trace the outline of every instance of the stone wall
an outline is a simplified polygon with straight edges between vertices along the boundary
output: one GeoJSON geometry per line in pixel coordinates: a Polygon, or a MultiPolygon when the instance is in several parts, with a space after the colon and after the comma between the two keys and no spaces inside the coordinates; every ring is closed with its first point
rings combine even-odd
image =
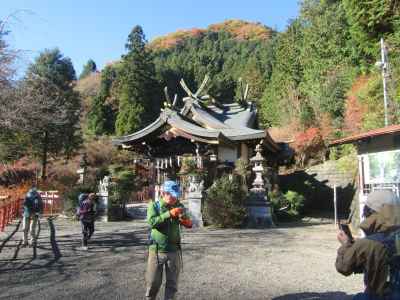
{"type": "Polygon", "coordinates": [[[306,199],[305,208],[306,212],[312,210],[333,211],[333,196],[334,198],[333,188],[336,184],[337,190],[338,211],[341,218],[346,218],[350,212],[350,205],[355,193],[354,178],[355,170],[344,171],[338,166],[337,161],[329,161],[312,167],[305,170],[299,171],[286,175],[279,175],[279,184],[282,191],[285,192],[289,190],[295,191],[303,195],[306,199]]]}

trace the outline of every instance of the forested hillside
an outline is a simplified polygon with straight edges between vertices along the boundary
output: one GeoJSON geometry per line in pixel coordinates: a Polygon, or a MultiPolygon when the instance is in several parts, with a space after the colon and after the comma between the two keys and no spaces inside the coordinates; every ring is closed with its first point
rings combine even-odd
{"type": "MultiPolygon", "coordinates": [[[[82,108],[80,125],[74,124],[75,131],[67,133],[71,142],[58,149],[42,149],[46,142],[39,143],[37,152],[70,156],[77,145],[81,132],[85,142],[93,137],[129,134],[143,127],[156,118],[165,99],[163,89],[166,85],[170,94],[184,95],[178,81],[183,77],[189,87],[195,91],[207,73],[211,79],[207,87],[209,94],[221,102],[234,101],[238,98],[239,78],[250,85],[250,97],[258,106],[261,126],[271,129],[277,139],[293,141],[292,145],[298,152],[323,151],[330,140],[350,134],[384,125],[381,69],[375,68],[375,62],[380,59],[380,39],[384,38],[389,54],[390,67],[389,90],[389,120],[391,124],[399,122],[400,64],[400,2],[395,0],[303,0],[298,18],[289,21],[286,29],[280,33],[262,24],[238,20],[229,20],[200,29],[181,30],[147,42],[144,29],[137,24],[127,36],[126,52],[119,60],[111,63],[98,72],[94,60],[89,60],[78,80],[75,89],[81,95],[81,104],[70,108],[76,112],[82,108]]],[[[0,135],[0,155],[2,160],[12,160],[20,157],[31,147],[29,140],[37,141],[37,134],[44,138],[47,131],[37,131],[30,136],[23,127],[11,128],[7,122],[2,123],[3,129],[0,135]]],[[[55,83],[54,88],[68,92],[63,99],[77,96],[67,89],[76,85],[75,81],[65,86],[51,76],[65,71],[56,68],[62,58],[61,52],[53,51],[54,61],[38,59],[30,70],[35,70],[34,65],[55,68],[49,79],[55,83]]],[[[8,87],[38,86],[39,82],[29,82],[29,73],[22,83],[13,84],[8,87]]],[[[39,98],[38,94],[54,92],[42,89],[31,97],[39,98]]],[[[10,51],[8,45],[0,43],[0,51],[10,51]]],[[[77,77],[73,74],[64,80],[68,82],[77,77]]],[[[61,129],[65,128],[58,123],[51,125],[61,129]]],[[[0,42],[7,33],[0,34],[0,42]]],[[[24,93],[33,93],[25,88],[24,93]]]]}
{"type": "Polygon", "coordinates": [[[274,126],[286,126],[289,120],[295,127],[304,129],[315,127],[320,128],[324,138],[332,138],[351,132],[383,126],[383,100],[380,72],[374,65],[380,57],[379,41],[382,36],[388,44],[392,75],[390,88],[391,104],[391,122],[398,122],[397,93],[399,44],[400,40],[398,34],[399,24],[399,3],[395,1],[368,1],[344,0],[342,1],[304,1],[300,16],[290,24],[285,32],[280,33],[274,46],[274,59],[272,75],[265,88],[261,108],[264,124],[274,126]]]}
{"type": "MultiPolygon", "coordinates": [[[[163,88],[167,86],[171,95],[176,93],[182,97],[183,91],[179,85],[180,78],[184,78],[189,87],[194,89],[200,85],[206,74],[210,75],[211,81],[207,86],[209,94],[222,102],[232,101],[236,96],[239,77],[245,82],[251,83],[251,89],[249,95],[251,99],[261,99],[265,86],[271,75],[273,56],[273,44],[277,33],[264,25],[236,20],[231,20],[219,24],[215,24],[204,30],[196,29],[176,32],[166,36],[157,38],[145,47],[147,66],[134,66],[128,59],[134,49],[128,50],[128,54],[122,57],[120,61],[112,64],[105,68],[102,73],[101,86],[98,94],[93,100],[93,104],[89,113],[89,131],[96,134],[130,133],[135,129],[145,126],[149,120],[154,119],[158,114],[161,104],[164,100],[163,88]],[[141,113],[144,119],[129,120],[132,124],[123,130],[115,121],[107,124],[106,120],[116,120],[121,112],[121,83],[122,77],[141,72],[150,72],[145,76],[140,76],[130,84],[132,92],[130,96],[131,105],[140,110],[152,103],[151,108],[141,113]],[[137,85],[139,79],[151,82],[151,89],[156,93],[148,98],[138,101],[134,101],[140,90],[133,91],[132,86],[137,85]],[[137,72],[138,67],[141,71],[137,72]]],[[[140,38],[142,44],[146,43],[144,35],[139,36],[135,33],[136,27],[129,36],[128,44],[131,38],[140,38]]]]}
{"type": "MultiPolygon", "coordinates": [[[[382,36],[388,46],[391,67],[390,93],[390,122],[398,122],[398,87],[400,36],[399,2],[386,0],[365,1],[347,0],[340,1],[328,0],[307,0],[302,2],[300,15],[289,23],[285,31],[277,32],[261,24],[237,20],[230,20],[201,29],[193,29],[175,32],[155,39],[146,45],[146,50],[151,57],[152,84],[161,103],[164,98],[161,92],[166,85],[171,93],[183,94],[177,82],[183,77],[192,89],[199,85],[206,74],[210,76],[209,94],[222,102],[231,101],[236,97],[239,78],[250,85],[250,98],[256,101],[259,108],[262,126],[281,128],[276,131],[278,136],[294,139],[305,132],[306,139],[322,138],[325,145],[331,139],[359,131],[383,126],[383,107],[380,71],[374,64],[380,57],[379,41],[382,36]]],[[[107,119],[98,115],[111,116],[114,121],[121,112],[119,74],[127,68],[126,55],[121,60],[103,70],[100,93],[94,98],[88,130],[98,134],[115,134],[114,124],[99,124],[107,119]]],[[[146,119],[150,120],[157,115],[159,109],[153,106],[146,119]]],[[[146,122],[136,119],[131,130],[144,126],[146,122]]],[[[131,97],[132,105],[146,106],[145,102],[136,101],[131,97]]],[[[121,130],[117,133],[129,133],[121,130]]]]}

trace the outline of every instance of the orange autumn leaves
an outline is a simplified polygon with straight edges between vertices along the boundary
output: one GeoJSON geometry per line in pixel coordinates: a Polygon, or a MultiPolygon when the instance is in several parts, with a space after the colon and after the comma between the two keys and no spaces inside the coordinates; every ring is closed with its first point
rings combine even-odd
{"type": "Polygon", "coordinates": [[[183,42],[186,39],[193,37],[198,37],[208,32],[212,32],[225,31],[231,34],[235,39],[242,40],[267,40],[271,38],[273,30],[257,22],[250,22],[239,20],[228,20],[221,23],[213,24],[206,29],[195,28],[187,30],[180,30],[155,39],[150,43],[150,47],[154,49],[168,49],[176,46],[183,42]]]}

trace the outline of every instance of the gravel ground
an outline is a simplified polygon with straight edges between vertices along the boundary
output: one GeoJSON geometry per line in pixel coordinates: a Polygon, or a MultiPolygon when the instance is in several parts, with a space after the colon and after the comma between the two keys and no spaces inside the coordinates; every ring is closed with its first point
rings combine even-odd
{"type": "MultiPolygon", "coordinates": [[[[181,275],[178,299],[268,299],[281,300],[304,299],[327,299],[331,300],[350,299],[350,295],[362,290],[363,285],[361,276],[343,277],[334,270],[334,262],[338,245],[334,226],[330,220],[310,219],[296,224],[282,225],[277,228],[264,230],[246,229],[236,230],[206,229],[188,230],[183,233],[183,253],[184,269],[181,275]]],[[[22,233],[17,222],[7,227],[7,231],[0,234],[0,299],[143,299],[147,231],[144,221],[105,223],[96,222],[96,231],[89,251],[80,251],[80,223],[58,218],[53,220],[42,219],[39,239],[37,248],[20,248],[22,233]],[[6,238],[12,234],[11,240],[6,238]]]]}

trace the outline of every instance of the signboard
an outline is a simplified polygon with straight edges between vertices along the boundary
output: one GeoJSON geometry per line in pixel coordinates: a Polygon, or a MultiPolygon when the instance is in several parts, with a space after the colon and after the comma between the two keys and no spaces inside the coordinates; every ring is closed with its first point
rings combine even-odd
{"type": "Polygon", "coordinates": [[[366,154],[363,158],[364,162],[365,178],[365,183],[368,184],[396,183],[400,183],[400,150],[393,151],[389,151],[374,153],[366,154]]]}

